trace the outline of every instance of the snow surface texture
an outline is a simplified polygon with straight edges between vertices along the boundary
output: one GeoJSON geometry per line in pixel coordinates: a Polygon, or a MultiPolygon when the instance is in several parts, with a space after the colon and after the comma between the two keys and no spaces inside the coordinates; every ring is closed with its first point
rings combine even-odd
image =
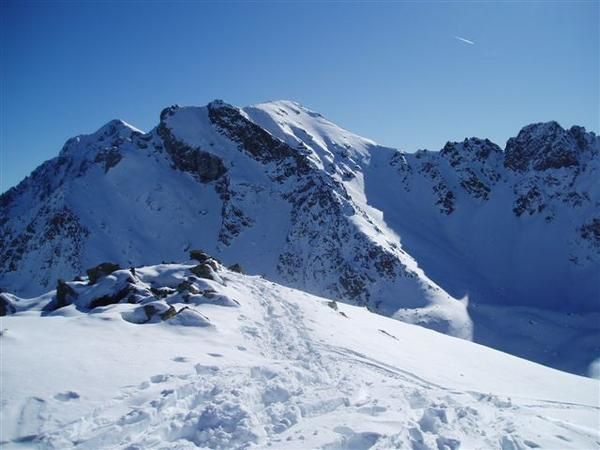
{"type": "Polygon", "coordinates": [[[61,289],[27,301],[9,296],[16,313],[1,318],[2,372],[1,436],[3,448],[82,449],[237,449],[242,448],[331,449],[535,449],[591,449],[599,447],[600,382],[551,369],[486,347],[372,313],[364,308],[336,303],[256,277],[229,272],[211,259],[201,264],[170,264],[116,271],[106,276],[61,284],[61,289]],[[118,298],[125,284],[130,288],[120,303],[90,308],[99,299],[118,298]],[[178,313],[160,317],[171,308],[178,313]],[[59,299],[67,305],[56,310],[59,299]]]}
{"type": "Polygon", "coordinates": [[[412,155],[381,146],[338,127],[319,114],[293,102],[278,101],[240,109],[216,100],[205,107],[171,107],[162,111],[158,127],[145,134],[121,121],[112,121],[93,134],[69,139],[58,157],[43,164],[32,175],[0,197],[0,287],[21,296],[37,295],[55,286],[58,278],[70,279],[107,260],[125,266],[182,260],[190,248],[202,248],[229,264],[238,261],[249,272],[307,292],[358,305],[395,318],[489,345],[548,365],[581,374],[590,373],[600,355],[600,282],[599,139],[578,126],[567,130],[554,123],[528,125],[502,149],[489,141],[475,138],[448,144],[439,152],[420,151],[412,155]]]}

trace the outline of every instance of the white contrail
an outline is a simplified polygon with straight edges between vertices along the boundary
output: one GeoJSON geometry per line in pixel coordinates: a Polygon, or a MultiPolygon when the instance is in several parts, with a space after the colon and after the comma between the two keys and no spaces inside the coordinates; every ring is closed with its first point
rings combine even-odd
{"type": "Polygon", "coordinates": [[[456,36],[453,37],[458,40],[468,44],[471,45],[475,45],[475,42],[462,37],[456,36]]]}

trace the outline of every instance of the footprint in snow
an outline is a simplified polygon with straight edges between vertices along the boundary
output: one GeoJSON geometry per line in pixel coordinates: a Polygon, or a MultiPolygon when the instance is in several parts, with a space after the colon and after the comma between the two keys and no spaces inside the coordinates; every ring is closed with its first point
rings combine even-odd
{"type": "Polygon", "coordinates": [[[37,436],[46,419],[46,411],[47,407],[46,403],[43,399],[36,397],[30,397],[25,402],[20,412],[17,433],[20,437],[15,441],[20,442],[28,442],[34,440],[37,436]]]}
{"type": "Polygon", "coordinates": [[[150,381],[153,383],[161,383],[165,382],[171,378],[173,377],[173,375],[167,374],[160,374],[150,377],[150,381]]]}
{"type": "Polygon", "coordinates": [[[183,362],[187,362],[190,360],[187,357],[179,356],[172,358],[172,361],[176,362],[185,363],[183,362]]]}
{"type": "Polygon", "coordinates": [[[56,394],[54,397],[57,400],[65,402],[67,401],[79,399],[80,395],[76,392],[72,391],[67,391],[65,392],[56,394]]]}
{"type": "Polygon", "coordinates": [[[367,415],[376,416],[388,410],[387,409],[387,408],[382,406],[375,405],[371,406],[366,406],[358,408],[356,412],[367,415]]]}
{"type": "Polygon", "coordinates": [[[337,434],[341,435],[339,439],[323,446],[323,450],[366,450],[374,446],[380,438],[380,434],[372,432],[356,432],[349,427],[339,426],[333,429],[337,434]]]}

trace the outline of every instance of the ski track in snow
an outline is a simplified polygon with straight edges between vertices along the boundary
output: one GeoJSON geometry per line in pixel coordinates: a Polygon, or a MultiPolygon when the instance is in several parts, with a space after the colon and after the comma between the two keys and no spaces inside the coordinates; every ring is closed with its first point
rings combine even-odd
{"type": "MultiPolygon", "coordinates": [[[[247,448],[251,447],[270,448],[372,449],[403,448],[418,450],[472,448],[497,448],[511,450],[544,447],[543,443],[529,436],[537,432],[544,437],[546,445],[552,441],[567,448],[580,448],[581,443],[600,446],[593,432],[544,415],[544,409],[590,410],[594,407],[568,403],[528,399],[522,403],[486,393],[450,389],[402,369],[376,360],[351,349],[329,344],[311,334],[311,324],[298,304],[273,295],[271,283],[259,282],[250,287],[253,297],[259,299],[262,324],[242,314],[238,315],[239,328],[246,338],[249,346],[255,346],[266,363],[261,365],[218,365],[196,364],[188,358],[175,356],[173,360],[190,366],[189,372],[181,374],[159,373],[137,385],[123,387],[119,395],[68,424],[54,424],[43,399],[31,398],[22,406],[18,445],[34,445],[50,449],[126,449],[247,448]],[[574,433],[581,441],[571,441],[574,433]]],[[[66,392],[55,396],[56,401],[68,402],[78,399],[77,392],[66,392]]],[[[211,353],[217,362],[221,354],[211,353]]]]}

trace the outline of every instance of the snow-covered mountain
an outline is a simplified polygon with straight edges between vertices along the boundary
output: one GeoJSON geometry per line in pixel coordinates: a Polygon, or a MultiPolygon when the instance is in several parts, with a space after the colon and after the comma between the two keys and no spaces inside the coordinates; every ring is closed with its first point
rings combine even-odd
{"type": "Polygon", "coordinates": [[[527,125],[503,150],[489,141],[472,138],[460,143],[449,143],[440,151],[409,154],[381,146],[338,127],[319,114],[290,101],[273,102],[240,109],[216,100],[205,107],[170,107],[161,112],[159,125],[146,134],[121,121],[112,121],[93,134],[69,139],[57,158],[46,162],[0,199],[0,287],[21,296],[36,295],[55,286],[57,278],[71,279],[100,262],[111,261],[124,267],[182,259],[191,248],[202,248],[228,264],[240,263],[247,271],[308,292],[368,307],[379,313],[492,346],[567,370],[584,373],[592,360],[600,355],[598,317],[600,310],[600,190],[598,180],[600,138],[576,126],[566,131],[555,123],[527,125]]]}
{"type": "Polygon", "coordinates": [[[14,313],[1,319],[2,364],[0,370],[2,385],[0,444],[3,448],[78,449],[235,449],[256,448],[377,450],[394,448],[423,450],[492,449],[593,449],[599,445],[600,381],[561,372],[481,346],[369,312],[364,308],[339,303],[275,284],[258,276],[247,276],[228,270],[204,253],[194,252],[196,262],[121,269],[106,264],[95,268],[78,281],[58,283],[57,290],[26,301],[3,293],[2,306],[14,313]]]}

